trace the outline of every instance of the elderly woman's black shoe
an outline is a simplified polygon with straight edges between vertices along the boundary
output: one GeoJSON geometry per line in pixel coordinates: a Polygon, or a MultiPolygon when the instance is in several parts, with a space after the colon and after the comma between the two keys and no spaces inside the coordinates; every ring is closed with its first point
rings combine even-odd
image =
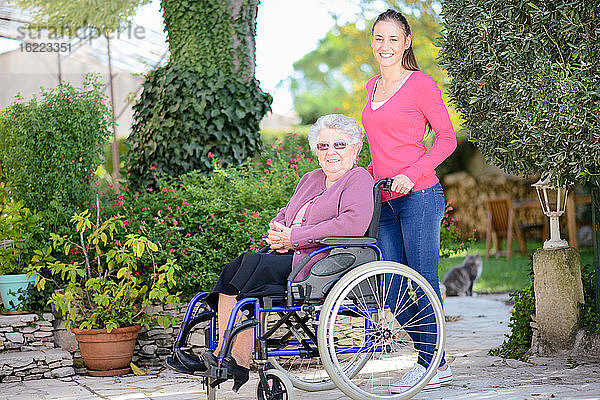
{"type": "Polygon", "coordinates": [[[222,365],[228,367],[228,373],[234,381],[232,389],[234,392],[238,392],[242,385],[244,385],[249,379],[249,369],[241,366],[237,364],[236,360],[232,356],[228,356],[223,360],[222,365]]]}
{"type": "Polygon", "coordinates": [[[188,353],[178,349],[173,352],[173,359],[183,365],[187,369],[191,371],[204,372],[208,369],[204,360],[193,354],[188,353]]]}
{"type": "Polygon", "coordinates": [[[218,364],[218,360],[214,354],[210,351],[206,351],[201,357],[201,359],[204,364],[206,369],[210,370],[211,366],[217,366],[218,364]]]}

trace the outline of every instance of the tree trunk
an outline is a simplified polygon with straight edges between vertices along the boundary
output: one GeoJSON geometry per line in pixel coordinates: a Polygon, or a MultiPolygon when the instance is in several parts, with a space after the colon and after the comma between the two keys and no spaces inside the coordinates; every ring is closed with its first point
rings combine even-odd
{"type": "Polygon", "coordinates": [[[165,26],[168,36],[171,61],[183,66],[200,71],[207,71],[214,70],[243,76],[246,80],[254,77],[255,63],[255,44],[256,20],[259,0],[225,0],[217,2],[209,1],[198,1],[162,0],[161,5],[164,14],[165,26]]]}
{"type": "Polygon", "coordinates": [[[255,69],[255,48],[256,20],[259,0],[251,0],[247,1],[239,0],[231,0],[230,8],[231,10],[231,24],[233,35],[234,62],[235,71],[243,74],[246,79],[254,75],[255,69]],[[244,25],[243,35],[240,35],[240,31],[235,29],[236,21],[240,24],[244,25]],[[246,64],[245,68],[240,69],[242,64],[246,64]],[[246,3],[245,9],[242,7],[246,3]]]}

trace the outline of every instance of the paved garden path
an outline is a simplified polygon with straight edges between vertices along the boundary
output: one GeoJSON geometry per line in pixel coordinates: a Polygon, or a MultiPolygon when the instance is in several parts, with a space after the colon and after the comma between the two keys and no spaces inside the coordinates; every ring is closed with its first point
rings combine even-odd
{"type": "MultiPolygon", "coordinates": [[[[448,335],[447,353],[455,376],[453,383],[438,390],[417,395],[414,399],[500,399],[504,400],[545,399],[600,399],[600,362],[559,356],[552,358],[532,357],[528,363],[488,356],[488,350],[501,344],[506,333],[511,307],[506,304],[507,295],[484,295],[465,298],[447,298],[445,306],[446,314],[458,320],[447,323],[448,335]]],[[[0,383],[0,400],[136,400],[188,400],[205,399],[205,392],[199,380],[187,377],[164,369],[158,374],[144,377],[128,376],[117,378],[103,378],[77,377],[64,380],[53,380],[47,379],[17,383],[0,383]]],[[[252,373],[251,380],[237,394],[230,390],[231,383],[224,384],[217,394],[217,399],[255,399],[257,375],[252,373]]],[[[296,390],[296,399],[334,400],[347,398],[338,390],[310,393],[296,390]]]]}

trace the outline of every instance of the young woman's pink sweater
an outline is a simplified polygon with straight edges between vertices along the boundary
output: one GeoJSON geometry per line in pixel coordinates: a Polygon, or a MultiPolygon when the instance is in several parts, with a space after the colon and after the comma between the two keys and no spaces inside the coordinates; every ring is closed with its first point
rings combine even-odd
{"type": "MultiPolygon", "coordinates": [[[[413,192],[428,188],[439,182],[434,169],[456,149],[456,136],[446,108],[441,97],[441,92],[432,78],[420,71],[414,71],[398,91],[381,106],[373,112],[371,105],[374,87],[379,75],[372,78],[367,82],[368,101],[362,112],[362,123],[368,138],[372,161],[368,169],[375,180],[400,174],[406,175],[414,184],[413,192]],[[428,151],[422,143],[428,121],[436,134],[436,141],[428,151]]],[[[393,198],[400,197],[399,193],[393,192],[393,198]]],[[[384,192],[384,201],[390,197],[384,192]]]]}

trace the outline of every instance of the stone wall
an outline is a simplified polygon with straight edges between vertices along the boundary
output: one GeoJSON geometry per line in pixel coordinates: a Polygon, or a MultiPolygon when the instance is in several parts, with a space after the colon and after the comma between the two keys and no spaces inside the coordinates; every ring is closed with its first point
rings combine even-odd
{"type": "Polygon", "coordinates": [[[49,313],[40,315],[34,314],[12,315],[0,315],[0,382],[11,382],[44,378],[60,378],[75,375],[75,370],[73,366],[73,355],[69,352],[55,348],[55,320],[53,315],[49,313]]]}
{"type": "MultiPolygon", "coordinates": [[[[65,321],[56,319],[50,312],[45,314],[0,315],[0,382],[11,382],[43,378],[59,378],[85,373],[75,337],[66,327],[65,321]]],[[[164,366],[166,357],[172,353],[172,348],[179,330],[179,325],[186,311],[187,303],[175,306],[169,305],[159,308],[179,318],[175,326],[165,329],[161,327],[154,327],[148,330],[142,328],[139,333],[132,361],[139,367],[156,369],[164,366]]],[[[204,334],[203,329],[206,324],[201,324],[192,331],[189,346],[193,350],[198,350],[204,345],[204,334]]]]}

